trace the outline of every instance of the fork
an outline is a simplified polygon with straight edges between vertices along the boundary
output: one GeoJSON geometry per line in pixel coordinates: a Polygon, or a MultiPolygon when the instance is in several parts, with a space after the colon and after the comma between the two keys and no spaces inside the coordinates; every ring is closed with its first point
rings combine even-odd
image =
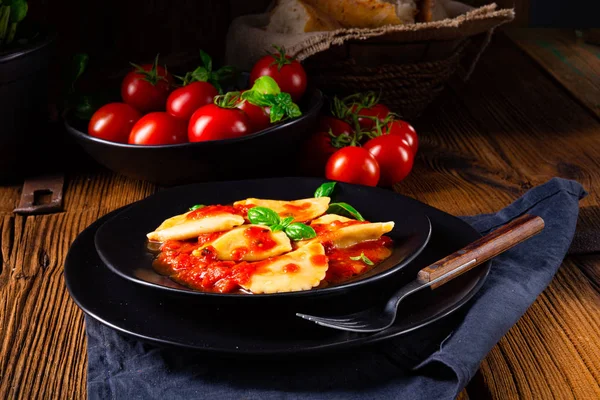
{"type": "Polygon", "coordinates": [[[381,331],[390,327],[396,319],[398,307],[403,299],[416,292],[428,288],[433,290],[439,287],[479,265],[537,234],[545,227],[542,217],[525,214],[475,241],[463,248],[419,271],[416,279],[396,291],[383,308],[377,307],[350,314],[333,317],[320,317],[296,312],[297,316],[326,327],[353,332],[368,333],[381,331]]]}

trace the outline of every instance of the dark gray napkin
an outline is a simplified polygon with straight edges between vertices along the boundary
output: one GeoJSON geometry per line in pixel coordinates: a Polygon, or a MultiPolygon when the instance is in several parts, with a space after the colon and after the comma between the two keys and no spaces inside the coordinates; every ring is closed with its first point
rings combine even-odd
{"type": "Polygon", "coordinates": [[[464,217],[465,221],[482,233],[486,233],[525,213],[541,216],[547,225],[542,233],[494,259],[489,277],[480,291],[462,311],[437,323],[380,345],[327,356],[297,357],[289,356],[285,359],[232,360],[212,357],[184,350],[158,348],[126,337],[86,316],[86,329],[88,337],[88,396],[92,399],[177,399],[181,398],[242,399],[454,399],[474,375],[487,353],[522,315],[549,283],[563,260],[573,238],[579,209],[578,201],[587,194],[580,184],[574,181],[555,178],[545,184],[532,189],[508,207],[494,214],[464,217]]]}

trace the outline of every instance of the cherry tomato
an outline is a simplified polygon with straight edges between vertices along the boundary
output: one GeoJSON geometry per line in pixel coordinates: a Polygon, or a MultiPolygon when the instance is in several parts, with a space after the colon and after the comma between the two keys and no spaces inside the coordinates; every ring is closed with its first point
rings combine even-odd
{"type": "Polygon", "coordinates": [[[318,130],[320,131],[329,132],[330,129],[334,135],[338,136],[342,134],[346,134],[351,135],[353,131],[351,126],[346,122],[340,119],[334,117],[328,116],[320,116],[318,122],[318,130]]]}
{"type": "Polygon", "coordinates": [[[162,145],[183,143],[187,142],[187,122],[183,120],[176,118],[165,112],[152,112],[142,117],[133,127],[128,140],[129,144],[146,145],[162,145]]]}
{"type": "Polygon", "coordinates": [[[270,117],[270,109],[267,107],[263,107],[252,104],[245,100],[243,100],[237,103],[236,107],[245,112],[249,119],[252,127],[252,132],[257,132],[265,129],[271,126],[270,117]]]}
{"type": "Polygon", "coordinates": [[[303,173],[312,176],[323,176],[326,164],[331,155],[335,153],[338,149],[332,145],[330,136],[328,132],[320,131],[311,135],[304,144],[300,152],[300,165],[303,173]]]}
{"type": "Polygon", "coordinates": [[[239,137],[252,132],[251,122],[245,112],[237,108],[224,108],[214,104],[209,104],[197,110],[191,117],[188,127],[188,138],[190,142],[195,142],[212,140],[227,139],[239,137]]]}
{"type": "Polygon", "coordinates": [[[115,142],[127,143],[132,128],[137,121],[142,117],[141,113],[129,105],[124,103],[109,103],[98,109],[92,116],[88,125],[88,134],[91,136],[115,142]]]}
{"type": "Polygon", "coordinates": [[[371,186],[376,186],[380,177],[380,167],[375,158],[369,151],[364,148],[352,146],[340,148],[329,159],[326,165],[326,178],[349,183],[371,186]]]}
{"type": "Polygon", "coordinates": [[[351,111],[358,114],[358,121],[361,128],[368,131],[372,130],[375,126],[375,121],[369,117],[376,117],[383,122],[390,112],[388,107],[380,103],[378,103],[369,108],[361,108],[357,105],[350,106],[351,111]]]}
{"type": "Polygon", "coordinates": [[[411,149],[413,155],[416,155],[418,148],[419,143],[418,138],[416,131],[413,126],[406,122],[401,120],[394,120],[389,123],[383,130],[384,133],[401,136],[411,149]]]}
{"type": "Polygon", "coordinates": [[[252,86],[257,79],[262,76],[269,76],[273,78],[279,86],[282,92],[289,93],[294,102],[298,102],[305,93],[307,85],[307,75],[302,65],[296,60],[286,55],[283,50],[278,49],[279,53],[265,56],[258,60],[253,67],[250,74],[250,86],[252,86]]]}
{"type": "Polygon", "coordinates": [[[175,117],[187,120],[189,120],[193,113],[202,106],[212,103],[215,96],[219,94],[216,88],[208,82],[193,82],[177,89],[172,92],[168,97],[166,105],[167,112],[175,117]]]}
{"type": "Polygon", "coordinates": [[[145,64],[137,67],[126,75],[121,84],[121,94],[123,101],[143,113],[165,110],[167,100],[174,81],[172,75],[167,72],[165,68],[157,65],[157,61],[153,64],[145,64]]]}
{"type": "Polygon", "coordinates": [[[364,148],[374,156],[380,166],[381,170],[379,185],[384,186],[390,186],[401,181],[408,176],[413,166],[414,160],[414,156],[408,144],[406,144],[402,137],[398,135],[392,135],[386,134],[372,139],[365,143],[364,148]]]}

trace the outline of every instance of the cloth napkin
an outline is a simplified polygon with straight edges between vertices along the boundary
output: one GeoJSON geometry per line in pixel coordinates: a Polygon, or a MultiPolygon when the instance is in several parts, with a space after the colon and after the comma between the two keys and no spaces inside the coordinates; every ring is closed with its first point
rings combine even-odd
{"type": "Polygon", "coordinates": [[[566,254],[574,235],[579,207],[577,202],[587,194],[576,181],[554,178],[543,185],[533,188],[512,204],[497,213],[465,217],[465,221],[484,234],[525,213],[541,216],[546,224],[543,232],[494,259],[489,276],[481,290],[460,312],[433,324],[375,347],[361,348],[333,355],[304,357],[289,356],[279,361],[257,359],[252,361],[214,358],[184,350],[160,348],[126,337],[86,316],[86,329],[88,337],[88,395],[90,399],[331,399],[454,399],[472,378],[484,357],[508,330],[513,326],[550,282],[566,254]]]}

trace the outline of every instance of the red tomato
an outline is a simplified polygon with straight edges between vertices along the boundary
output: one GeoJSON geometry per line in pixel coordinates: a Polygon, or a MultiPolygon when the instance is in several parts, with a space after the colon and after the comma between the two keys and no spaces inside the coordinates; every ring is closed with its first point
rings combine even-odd
{"type": "Polygon", "coordinates": [[[129,138],[129,144],[146,145],[160,145],[184,143],[187,142],[187,122],[183,120],[176,118],[165,112],[154,112],[145,115],[135,124],[131,131],[129,138]]]}
{"type": "Polygon", "coordinates": [[[364,148],[374,156],[380,166],[381,170],[379,185],[384,186],[390,186],[401,181],[408,176],[413,166],[414,160],[414,156],[410,148],[404,141],[402,137],[397,135],[383,135],[374,138],[365,143],[364,148]]]}
{"type": "Polygon", "coordinates": [[[359,110],[357,105],[354,105],[350,108],[353,113],[358,113],[358,121],[362,129],[369,131],[375,127],[375,121],[370,118],[364,118],[367,117],[375,117],[383,122],[390,112],[388,107],[380,103],[379,103],[369,108],[362,108],[359,110]]]}
{"type": "Polygon", "coordinates": [[[418,137],[416,131],[413,126],[406,122],[401,120],[394,120],[387,125],[383,130],[384,133],[392,134],[401,136],[406,143],[411,149],[413,155],[416,155],[418,148],[418,137]]]}
{"type": "Polygon", "coordinates": [[[371,186],[376,186],[380,177],[380,168],[374,156],[367,150],[361,147],[350,146],[339,149],[329,159],[326,165],[326,179],[335,180],[350,183],[371,186]]]}
{"type": "Polygon", "coordinates": [[[237,108],[224,108],[214,104],[209,104],[199,109],[192,115],[188,127],[188,138],[190,142],[194,142],[234,138],[239,137],[252,132],[250,119],[243,111],[237,108]]]}
{"type": "Polygon", "coordinates": [[[132,128],[137,121],[142,117],[141,113],[129,105],[124,103],[109,103],[98,109],[92,116],[88,125],[88,134],[98,138],[115,142],[127,143],[132,128]]]}
{"type": "Polygon", "coordinates": [[[351,126],[346,122],[340,119],[334,117],[328,116],[320,116],[318,122],[318,130],[320,131],[329,132],[330,129],[334,135],[338,136],[342,134],[346,134],[351,135],[353,131],[351,126]]]}
{"type": "Polygon", "coordinates": [[[250,76],[250,86],[252,86],[257,79],[262,76],[269,76],[273,78],[279,86],[282,92],[289,93],[294,102],[298,102],[305,93],[307,85],[307,78],[306,73],[303,67],[297,60],[285,55],[283,51],[280,51],[279,54],[274,54],[265,56],[258,60],[251,71],[250,76]]]}
{"type": "Polygon", "coordinates": [[[265,129],[271,126],[270,117],[270,109],[252,104],[245,100],[243,100],[237,103],[236,107],[245,112],[249,119],[252,127],[252,132],[257,132],[265,129]]]}
{"type": "Polygon", "coordinates": [[[166,105],[167,112],[175,117],[187,120],[189,120],[193,113],[202,106],[212,103],[215,97],[219,94],[216,88],[208,82],[194,82],[177,89],[172,92],[168,97],[166,105]]]}
{"type": "Polygon", "coordinates": [[[166,71],[164,67],[159,66],[156,64],[146,64],[139,67],[128,73],[122,81],[121,90],[121,94],[123,101],[143,113],[165,110],[167,98],[174,82],[172,75],[166,71]]]}
{"type": "Polygon", "coordinates": [[[301,158],[300,161],[302,171],[307,174],[313,176],[323,176],[326,164],[331,155],[335,153],[338,149],[332,146],[330,137],[328,132],[317,132],[310,136],[304,144],[300,153],[301,158]]]}

